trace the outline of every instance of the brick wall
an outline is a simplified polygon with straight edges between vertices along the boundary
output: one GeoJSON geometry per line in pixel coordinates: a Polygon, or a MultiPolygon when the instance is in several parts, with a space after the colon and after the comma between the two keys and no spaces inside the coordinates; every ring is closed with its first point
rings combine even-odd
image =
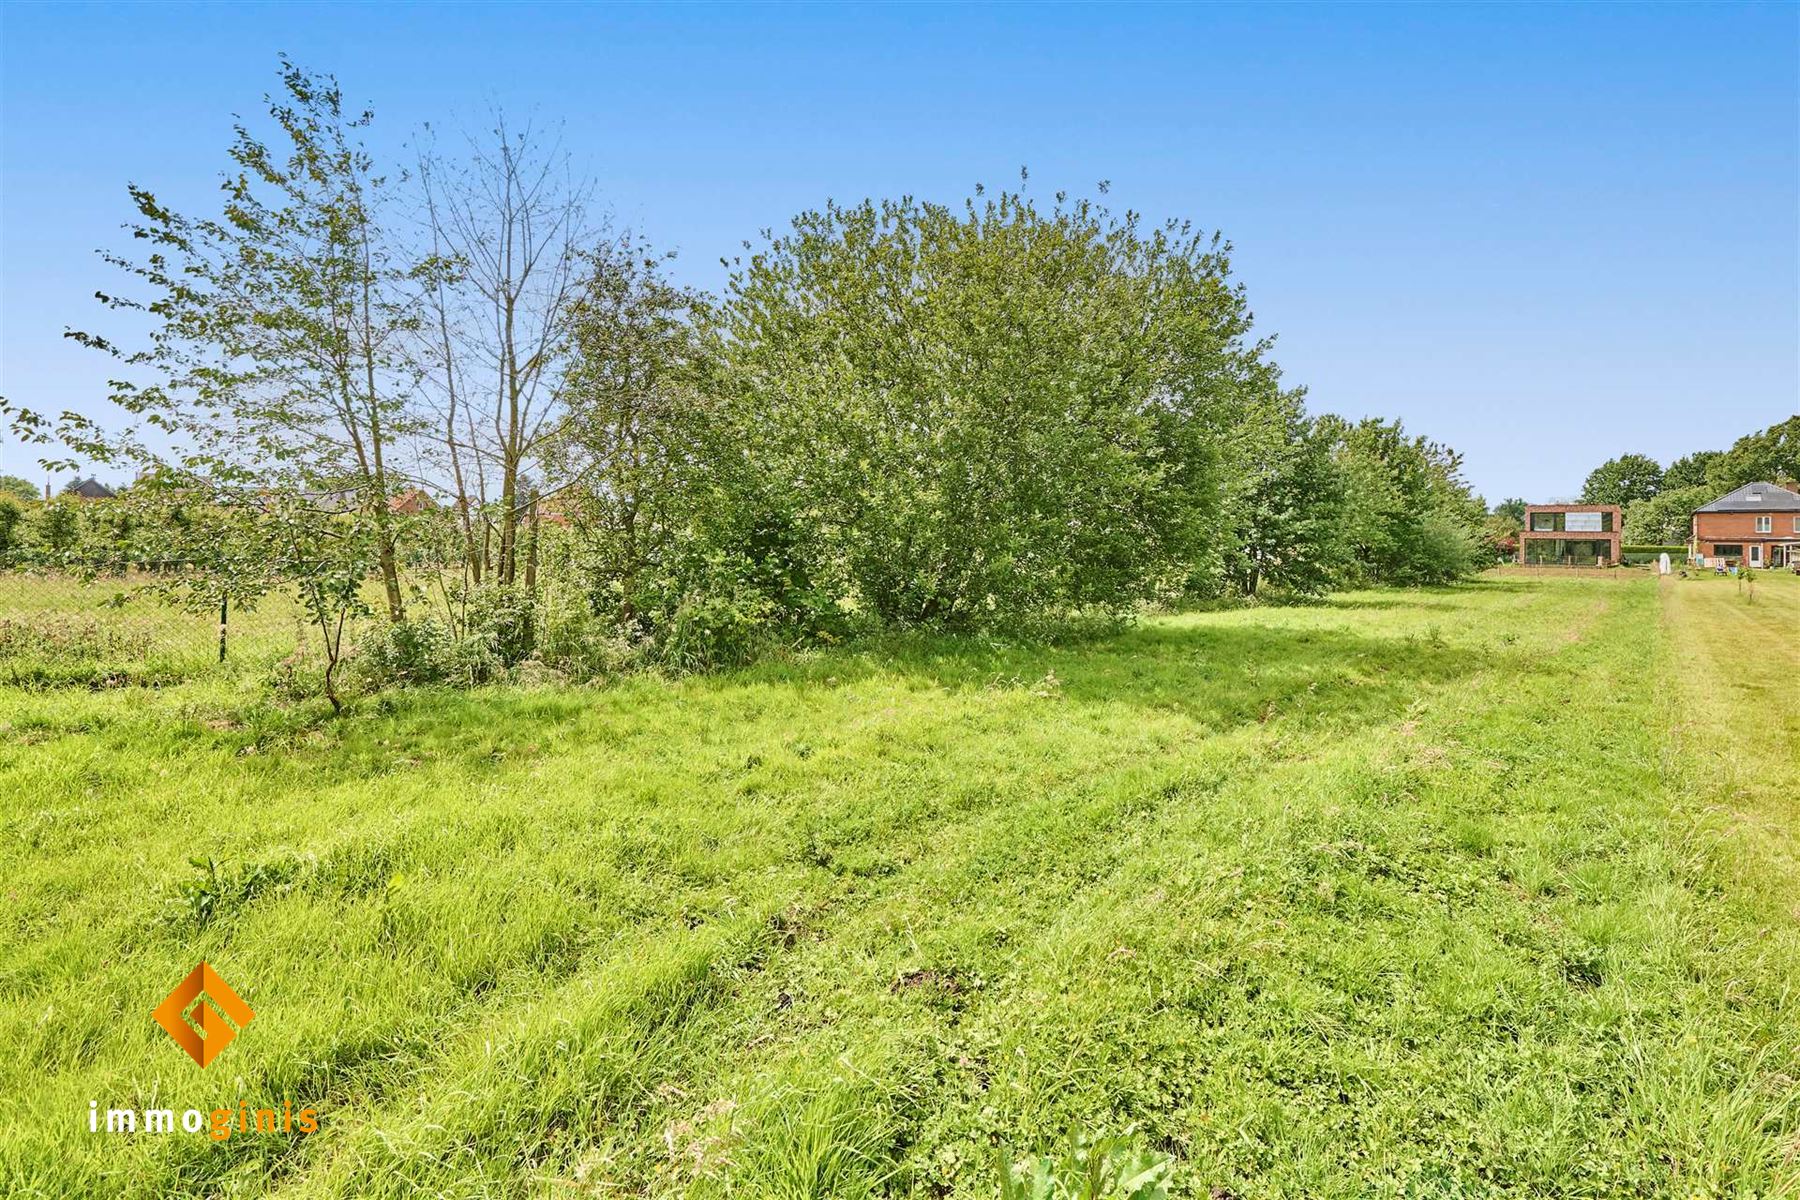
{"type": "MultiPolygon", "coordinates": [[[[1741,554],[1747,557],[1749,545],[1800,542],[1800,532],[1795,531],[1795,522],[1800,513],[1773,511],[1763,514],[1744,512],[1694,514],[1693,553],[1710,558],[1716,557],[1714,546],[1721,543],[1745,547],[1741,554]],[[1756,525],[1757,516],[1768,517],[1771,527],[1768,532],[1757,532],[1756,525]]],[[[1765,564],[1770,560],[1766,550],[1762,558],[1765,564]]],[[[1740,555],[1730,555],[1734,560],[1740,555]]]]}
{"type": "Polygon", "coordinates": [[[1793,512],[1773,512],[1762,514],[1734,513],[1697,513],[1694,518],[1696,539],[1705,542],[1717,541],[1790,540],[1800,539],[1794,528],[1794,522],[1800,515],[1793,512]],[[1770,532],[1758,533],[1755,526],[1758,515],[1769,517],[1772,528],[1770,532]]]}

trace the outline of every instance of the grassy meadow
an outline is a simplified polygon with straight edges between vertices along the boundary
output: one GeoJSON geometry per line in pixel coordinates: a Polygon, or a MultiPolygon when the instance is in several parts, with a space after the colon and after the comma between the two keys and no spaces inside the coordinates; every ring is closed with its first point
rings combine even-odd
{"type": "Polygon", "coordinates": [[[346,719],[268,701],[256,677],[229,673],[158,688],[0,690],[0,1193],[10,1197],[995,1196],[1000,1162],[1086,1134],[1116,1134],[1176,1159],[1173,1194],[1187,1197],[1800,1196],[1800,578],[1764,575],[1751,601],[1733,580],[1495,574],[1449,590],[1345,593],[1325,605],[1159,616],[1122,632],[1047,647],[952,639],[882,642],[710,677],[366,697],[346,719]],[[204,957],[257,1012],[240,1037],[202,1071],[149,1018],[150,1009],[204,957]],[[106,1107],[317,1106],[316,1134],[89,1134],[89,1100],[106,1107]]]}

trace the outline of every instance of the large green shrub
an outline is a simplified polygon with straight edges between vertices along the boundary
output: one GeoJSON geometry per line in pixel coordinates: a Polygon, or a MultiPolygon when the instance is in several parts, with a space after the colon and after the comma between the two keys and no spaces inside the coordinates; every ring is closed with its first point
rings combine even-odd
{"type": "Polygon", "coordinates": [[[807,529],[808,571],[887,623],[953,626],[1007,622],[1033,613],[1128,609],[1220,545],[1218,470],[1224,436],[1239,407],[1237,392],[1263,349],[1245,341],[1250,316],[1221,244],[1178,226],[1147,230],[1088,201],[1042,209],[1010,193],[956,209],[908,200],[809,211],[734,274],[718,317],[718,381],[732,451],[807,529]]]}
{"type": "Polygon", "coordinates": [[[1484,535],[1485,507],[1461,478],[1461,458],[1453,450],[1419,436],[1408,436],[1400,422],[1368,419],[1352,424],[1334,416],[1320,419],[1322,434],[1331,440],[1333,457],[1343,475],[1345,500],[1338,518],[1351,550],[1345,578],[1375,583],[1409,586],[1449,583],[1476,569],[1489,553],[1484,535]]]}

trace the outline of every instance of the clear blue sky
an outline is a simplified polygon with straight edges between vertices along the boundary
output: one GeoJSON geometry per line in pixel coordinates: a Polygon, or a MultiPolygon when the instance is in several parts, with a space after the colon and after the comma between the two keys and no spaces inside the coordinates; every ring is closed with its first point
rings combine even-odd
{"type": "MultiPolygon", "coordinates": [[[[423,121],[479,123],[488,105],[567,121],[567,142],[621,220],[681,254],[677,269],[692,284],[717,286],[720,254],[821,200],[908,193],[953,201],[979,181],[1005,185],[1027,164],[1037,194],[1113,181],[1112,203],[1219,228],[1230,238],[1262,332],[1279,334],[1277,357],[1317,411],[1390,415],[1465,452],[1470,479],[1489,499],[1570,495],[1595,463],[1626,450],[1668,459],[1782,420],[1800,406],[1800,5],[1710,6],[766,7],[220,5],[3,5],[0,392],[31,407],[101,410],[105,365],[59,335],[101,319],[90,294],[116,282],[92,251],[119,245],[129,180],[179,204],[210,204],[234,112],[254,113],[280,53],[340,77],[349,99],[376,109],[381,144],[396,147],[423,121]]],[[[0,470],[36,475],[28,452],[0,444],[0,470]]]]}

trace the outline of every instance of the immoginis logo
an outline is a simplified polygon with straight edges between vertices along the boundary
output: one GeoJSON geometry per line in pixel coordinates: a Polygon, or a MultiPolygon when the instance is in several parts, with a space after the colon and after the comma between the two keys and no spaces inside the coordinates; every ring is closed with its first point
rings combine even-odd
{"type": "Polygon", "coordinates": [[[153,1017],[200,1067],[207,1067],[255,1016],[253,1010],[226,984],[209,964],[203,961],[154,1009],[153,1017]]]}

